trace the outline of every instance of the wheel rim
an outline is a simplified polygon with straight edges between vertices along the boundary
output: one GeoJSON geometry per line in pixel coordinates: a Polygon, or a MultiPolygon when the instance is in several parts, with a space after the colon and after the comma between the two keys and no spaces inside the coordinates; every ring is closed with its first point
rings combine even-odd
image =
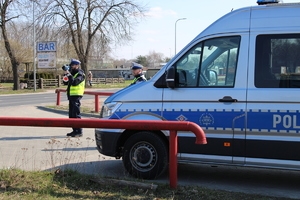
{"type": "Polygon", "coordinates": [[[155,148],[150,144],[146,142],[140,142],[133,146],[133,147],[130,152],[130,160],[132,164],[133,167],[140,171],[144,171],[143,172],[151,170],[155,165],[157,161],[157,153],[155,148]]]}

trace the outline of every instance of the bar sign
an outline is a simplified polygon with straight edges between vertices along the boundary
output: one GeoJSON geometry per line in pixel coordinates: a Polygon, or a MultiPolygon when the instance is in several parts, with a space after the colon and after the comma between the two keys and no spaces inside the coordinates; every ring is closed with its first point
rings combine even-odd
{"type": "Polygon", "coordinates": [[[37,44],[37,52],[56,52],[56,42],[40,42],[38,43],[37,44]]]}

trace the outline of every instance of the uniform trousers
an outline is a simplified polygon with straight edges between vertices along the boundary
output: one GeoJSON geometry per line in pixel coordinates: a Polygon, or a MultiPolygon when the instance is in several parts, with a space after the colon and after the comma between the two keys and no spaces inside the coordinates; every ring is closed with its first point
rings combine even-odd
{"type": "MultiPolygon", "coordinates": [[[[82,96],[70,96],[69,99],[69,118],[76,118],[81,119],[81,115],[80,110],[81,103],[80,101],[82,98],[82,96]]],[[[80,133],[82,133],[82,128],[72,128],[73,130],[73,132],[80,133]]]]}

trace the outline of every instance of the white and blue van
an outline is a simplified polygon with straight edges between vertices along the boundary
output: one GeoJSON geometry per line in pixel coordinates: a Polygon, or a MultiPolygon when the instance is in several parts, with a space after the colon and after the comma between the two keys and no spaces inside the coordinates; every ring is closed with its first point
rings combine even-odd
{"type": "MultiPolygon", "coordinates": [[[[270,0],[258,0],[259,5],[235,10],[218,19],[195,38],[158,72],[151,80],[128,87],[114,94],[106,100],[101,112],[101,117],[105,119],[136,120],[189,121],[196,123],[201,126],[206,134],[208,144],[204,145],[195,145],[195,135],[190,132],[178,132],[178,162],[206,163],[227,165],[246,166],[300,170],[300,3],[275,3],[269,4],[270,0]]],[[[105,155],[123,159],[124,166],[130,174],[137,177],[149,179],[155,178],[168,168],[168,131],[129,130],[111,129],[96,129],[95,134],[97,147],[100,153],[105,155]]]]}

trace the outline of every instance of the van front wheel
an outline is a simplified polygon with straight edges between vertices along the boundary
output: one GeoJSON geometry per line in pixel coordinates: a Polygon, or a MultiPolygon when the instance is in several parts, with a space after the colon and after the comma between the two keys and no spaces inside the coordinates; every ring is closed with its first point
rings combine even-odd
{"type": "Polygon", "coordinates": [[[123,162],[124,166],[129,173],[134,176],[138,178],[149,179],[153,179],[160,175],[167,169],[168,163],[168,150],[166,143],[157,135],[151,132],[145,132],[140,132],[135,134],[128,138],[124,145],[123,156],[123,162]]]}

